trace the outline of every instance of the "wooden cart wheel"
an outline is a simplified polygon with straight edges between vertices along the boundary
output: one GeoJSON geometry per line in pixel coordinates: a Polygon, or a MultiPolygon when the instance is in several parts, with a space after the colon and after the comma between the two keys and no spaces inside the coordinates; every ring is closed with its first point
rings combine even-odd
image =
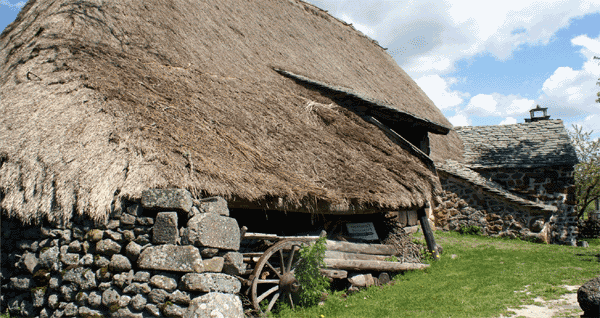
{"type": "Polygon", "coordinates": [[[288,299],[293,309],[294,306],[292,294],[298,292],[300,285],[294,276],[294,271],[300,259],[298,249],[307,242],[296,240],[284,240],[279,242],[267,249],[258,261],[252,275],[251,292],[251,299],[253,306],[258,312],[270,312],[278,300],[288,299]],[[260,308],[260,303],[266,299],[268,300],[268,305],[265,311],[260,308]]]}

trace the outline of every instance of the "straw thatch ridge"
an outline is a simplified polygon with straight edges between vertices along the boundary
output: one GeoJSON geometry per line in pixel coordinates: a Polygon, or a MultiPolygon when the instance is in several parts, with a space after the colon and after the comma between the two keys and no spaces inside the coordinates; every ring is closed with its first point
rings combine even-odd
{"type": "Polygon", "coordinates": [[[340,93],[359,100],[369,109],[365,113],[365,115],[377,116],[376,115],[368,112],[370,110],[375,111],[392,120],[397,123],[409,124],[413,124],[424,127],[429,131],[436,134],[448,134],[451,128],[420,117],[407,111],[401,111],[399,110],[367,96],[364,96],[348,88],[333,86],[326,83],[284,70],[275,68],[277,72],[288,77],[322,88],[340,93]]]}
{"type": "MultiPolygon", "coordinates": [[[[443,126],[450,126],[442,114],[384,50],[356,30],[303,2],[283,0],[163,1],[30,0],[15,19],[0,35],[0,149],[0,204],[3,214],[31,223],[45,219],[62,223],[81,213],[101,222],[126,199],[137,199],[145,188],[176,187],[189,189],[194,196],[221,195],[229,199],[232,206],[328,213],[362,213],[423,206],[440,188],[438,178],[423,162],[386,137],[385,133],[329,98],[273,71],[274,66],[317,79],[330,85],[351,88],[353,92],[443,126]]],[[[460,143],[453,141],[452,131],[442,143],[460,149],[460,143]]],[[[444,155],[460,156],[459,150],[444,155]]]]}

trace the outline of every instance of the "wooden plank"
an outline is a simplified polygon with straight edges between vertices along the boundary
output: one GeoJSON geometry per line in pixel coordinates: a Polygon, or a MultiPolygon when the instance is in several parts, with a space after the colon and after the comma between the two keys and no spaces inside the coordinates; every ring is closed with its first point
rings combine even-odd
{"type": "Polygon", "coordinates": [[[378,271],[393,271],[422,270],[430,266],[429,264],[415,263],[405,263],[381,261],[357,260],[324,259],[325,267],[332,269],[352,270],[361,271],[365,270],[378,271]]]}
{"type": "Polygon", "coordinates": [[[330,278],[339,279],[347,278],[348,274],[348,272],[344,270],[328,269],[320,269],[321,274],[326,277],[330,278]]]}
{"type": "Polygon", "coordinates": [[[354,243],[337,241],[327,240],[326,243],[327,250],[332,251],[339,251],[344,252],[365,254],[380,255],[394,255],[396,252],[395,248],[389,245],[376,244],[358,243],[354,243]]]}
{"type": "Polygon", "coordinates": [[[326,252],[325,250],[325,258],[333,259],[360,260],[375,260],[384,261],[391,256],[387,255],[389,256],[381,255],[363,254],[355,253],[351,253],[336,251],[331,251],[327,250],[326,252]]]}

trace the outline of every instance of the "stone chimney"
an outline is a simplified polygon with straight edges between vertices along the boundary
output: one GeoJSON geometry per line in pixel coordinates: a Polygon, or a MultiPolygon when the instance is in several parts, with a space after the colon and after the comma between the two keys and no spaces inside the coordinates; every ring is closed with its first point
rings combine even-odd
{"type": "Polygon", "coordinates": [[[533,122],[545,120],[547,120],[551,117],[547,114],[547,109],[549,108],[543,108],[539,106],[541,105],[536,105],[536,108],[530,110],[530,118],[525,118],[525,122],[530,123],[528,122],[533,122]],[[544,116],[540,116],[536,117],[535,114],[537,112],[542,112],[544,116]]]}

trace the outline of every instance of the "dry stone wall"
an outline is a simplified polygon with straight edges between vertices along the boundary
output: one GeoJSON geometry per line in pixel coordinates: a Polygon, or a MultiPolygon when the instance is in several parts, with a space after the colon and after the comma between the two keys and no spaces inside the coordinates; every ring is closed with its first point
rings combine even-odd
{"type": "Polygon", "coordinates": [[[573,183],[573,170],[567,167],[555,169],[539,168],[514,171],[504,169],[481,171],[477,171],[487,179],[502,185],[506,189],[525,199],[557,207],[557,211],[551,212],[533,207],[520,204],[495,195],[460,179],[444,173],[440,178],[444,192],[436,198],[433,210],[436,226],[446,230],[457,230],[471,226],[479,227],[484,235],[517,238],[534,241],[550,243],[565,243],[574,244],[577,237],[577,220],[574,206],[573,183]]]}
{"type": "Polygon", "coordinates": [[[114,213],[106,223],[100,226],[79,217],[67,226],[24,226],[17,220],[2,220],[2,232],[1,311],[28,317],[212,317],[244,317],[242,304],[238,295],[242,284],[235,276],[246,271],[242,256],[239,252],[240,234],[236,219],[230,218],[225,200],[221,198],[194,200],[186,189],[144,190],[141,202],[130,202],[114,213]]]}

